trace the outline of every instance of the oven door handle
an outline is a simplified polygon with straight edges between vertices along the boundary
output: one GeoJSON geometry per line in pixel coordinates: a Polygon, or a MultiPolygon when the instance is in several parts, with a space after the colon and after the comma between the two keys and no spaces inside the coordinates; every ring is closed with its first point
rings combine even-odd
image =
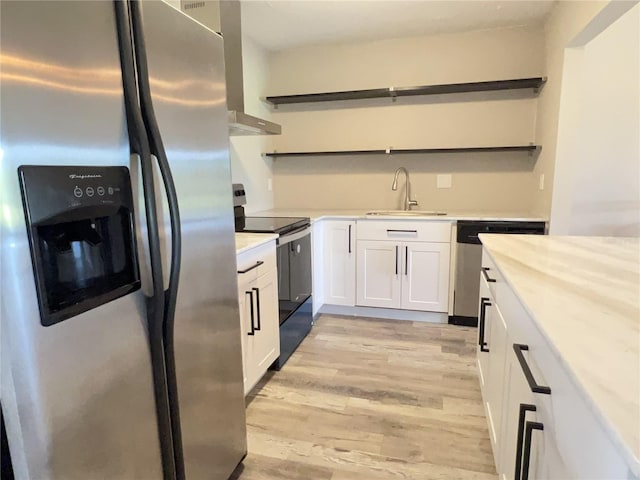
{"type": "Polygon", "coordinates": [[[279,237],[277,242],[279,247],[300,239],[310,234],[312,230],[307,225],[301,229],[285,235],[279,237]]]}

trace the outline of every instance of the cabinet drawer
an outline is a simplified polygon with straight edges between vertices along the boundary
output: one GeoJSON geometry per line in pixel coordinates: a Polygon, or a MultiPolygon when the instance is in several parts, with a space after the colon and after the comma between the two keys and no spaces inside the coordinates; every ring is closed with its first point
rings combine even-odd
{"type": "Polygon", "coordinates": [[[358,240],[394,240],[405,242],[420,241],[450,243],[451,239],[451,222],[443,221],[438,221],[394,220],[357,220],[357,236],[358,240]]]}
{"type": "Polygon", "coordinates": [[[491,294],[496,302],[500,300],[497,297],[498,285],[504,285],[503,279],[495,264],[485,249],[483,249],[481,267],[481,282],[485,282],[488,286],[491,294]]]}
{"type": "Polygon", "coordinates": [[[276,253],[275,240],[244,252],[237,256],[237,263],[238,279],[239,283],[247,280],[256,279],[262,275],[276,269],[276,253]]]}

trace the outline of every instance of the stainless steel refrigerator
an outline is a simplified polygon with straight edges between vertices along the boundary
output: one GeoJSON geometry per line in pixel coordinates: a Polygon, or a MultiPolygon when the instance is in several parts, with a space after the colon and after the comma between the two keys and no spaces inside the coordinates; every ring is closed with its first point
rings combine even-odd
{"type": "Polygon", "coordinates": [[[15,476],[21,479],[226,479],[247,453],[228,141],[222,37],[161,1],[5,1],[0,2],[0,174],[1,407],[15,476]]]}

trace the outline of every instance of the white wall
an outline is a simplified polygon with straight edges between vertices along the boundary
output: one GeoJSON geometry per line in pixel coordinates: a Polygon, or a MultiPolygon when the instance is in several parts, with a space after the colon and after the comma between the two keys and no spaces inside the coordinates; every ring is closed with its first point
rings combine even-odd
{"type": "Polygon", "coordinates": [[[561,91],[563,79],[563,70],[565,50],[569,43],[610,3],[607,1],[558,1],[554,7],[544,26],[544,55],[545,59],[543,73],[547,77],[547,81],[540,95],[537,114],[536,135],[537,142],[543,145],[543,149],[536,163],[532,177],[533,205],[533,211],[539,215],[548,216],[551,210],[552,193],[554,185],[554,170],[556,158],[556,151],[561,91]],[[540,175],[544,175],[544,190],[539,189],[540,175]]]}
{"type": "MultiPolygon", "coordinates": [[[[298,48],[272,54],[270,66],[269,94],[273,95],[384,87],[479,81],[540,76],[544,67],[542,27],[518,27],[464,33],[427,36],[362,43],[298,48]]],[[[458,154],[454,155],[421,155],[385,157],[317,157],[278,159],[274,160],[275,207],[338,208],[394,208],[400,205],[403,192],[390,190],[394,169],[405,165],[411,172],[413,190],[422,209],[529,211],[532,206],[532,173],[534,161],[525,154],[458,154]],[[436,189],[437,173],[453,173],[453,189],[436,189]]],[[[283,125],[283,136],[274,139],[274,147],[280,151],[403,148],[512,145],[527,144],[534,141],[537,98],[518,91],[498,101],[493,95],[469,95],[450,97],[416,97],[392,103],[388,100],[349,102],[332,106],[317,104],[311,107],[281,107],[273,113],[273,120],[283,125]]]]}
{"type": "Polygon", "coordinates": [[[591,33],[595,28],[606,29],[594,38],[586,38],[585,43],[566,50],[565,54],[558,138],[558,144],[550,230],[553,234],[611,235],[619,236],[640,235],[640,4],[612,23],[612,13],[619,14],[620,5],[612,5],[599,13],[585,30],[591,33]]]}
{"type": "MultiPolygon", "coordinates": [[[[247,194],[247,202],[246,211],[249,213],[273,208],[273,191],[268,190],[268,182],[272,177],[272,160],[262,157],[262,153],[271,149],[271,140],[269,136],[255,135],[257,136],[230,136],[230,148],[232,179],[234,183],[243,183],[247,194]]],[[[243,36],[243,68],[245,100],[245,109],[246,113],[269,120],[271,116],[270,110],[260,99],[267,95],[266,89],[269,69],[267,53],[246,36],[243,36]]]]}

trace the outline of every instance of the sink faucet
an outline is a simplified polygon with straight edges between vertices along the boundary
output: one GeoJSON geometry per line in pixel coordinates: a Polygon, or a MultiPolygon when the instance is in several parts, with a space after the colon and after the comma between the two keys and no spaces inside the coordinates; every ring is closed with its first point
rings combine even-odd
{"type": "Polygon", "coordinates": [[[418,206],[418,201],[410,199],[410,183],[409,174],[406,168],[400,166],[395,172],[392,188],[393,191],[397,191],[398,183],[398,176],[401,171],[405,174],[406,182],[406,193],[404,203],[404,210],[406,211],[411,210],[411,206],[418,206]]]}

